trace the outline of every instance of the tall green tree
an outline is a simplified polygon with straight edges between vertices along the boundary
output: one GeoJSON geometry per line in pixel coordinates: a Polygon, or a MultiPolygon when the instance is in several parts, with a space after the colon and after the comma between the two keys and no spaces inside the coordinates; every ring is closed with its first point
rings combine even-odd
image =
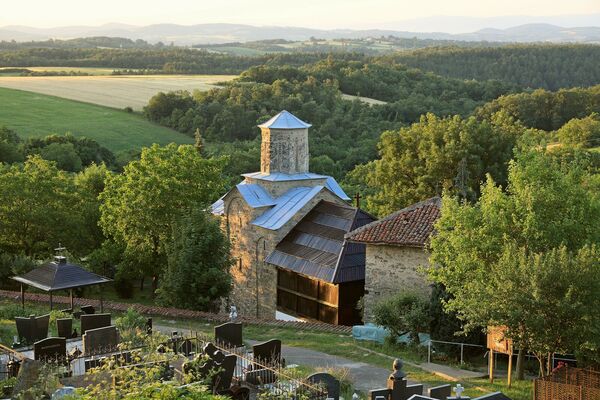
{"type": "Polygon", "coordinates": [[[81,248],[78,238],[83,221],[81,213],[85,199],[78,190],[71,175],[58,169],[55,163],[45,160],[38,156],[28,157],[24,165],[0,165],[0,247],[13,254],[23,253],[29,256],[48,256],[59,243],[67,246],[74,254],[81,254],[86,251],[81,248]]]}
{"type": "Polygon", "coordinates": [[[223,162],[219,159],[206,159],[201,157],[193,146],[171,144],[163,147],[156,145],[142,150],[140,160],[133,161],[126,166],[122,174],[112,176],[107,180],[105,189],[100,196],[101,204],[100,209],[101,213],[100,224],[106,236],[125,246],[126,252],[139,261],[143,269],[140,273],[152,276],[154,291],[158,286],[158,279],[166,265],[166,246],[172,238],[172,225],[174,220],[192,207],[207,207],[223,190],[223,181],[221,175],[223,162]]]}
{"type": "Polygon", "coordinates": [[[577,160],[568,162],[537,149],[519,155],[516,161],[511,162],[506,190],[496,185],[490,177],[483,186],[481,198],[474,204],[459,201],[449,195],[444,196],[441,217],[436,226],[437,234],[431,239],[432,261],[437,267],[429,270],[430,276],[435,282],[443,284],[451,295],[447,302],[448,310],[457,313],[467,328],[476,326],[503,325],[508,327],[508,337],[512,338],[520,348],[533,352],[539,360],[542,374],[548,372],[544,361],[550,352],[578,352],[592,358],[600,354],[600,296],[600,250],[597,246],[600,240],[600,201],[594,188],[597,177],[591,174],[588,168],[577,160]]]}
{"type": "Polygon", "coordinates": [[[163,277],[161,286],[158,290],[158,300],[164,305],[198,310],[213,311],[218,309],[220,299],[228,295],[231,289],[231,277],[229,273],[229,269],[233,262],[229,249],[229,242],[226,236],[221,231],[219,222],[198,207],[178,219],[173,225],[173,237],[168,247],[168,265],[163,277]]]}
{"type": "Polygon", "coordinates": [[[377,214],[385,215],[426,198],[441,194],[443,190],[454,190],[458,182],[459,190],[472,199],[477,197],[480,185],[488,173],[501,183],[505,182],[508,162],[513,157],[513,149],[517,138],[526,130],[505,114],[500,113],[493,116],[491,120],[479,121],[474,118],[463,119],[458,116],[443,118],[430,114],[421,117],[420,122],[396,131],[387,131],[382,134],[379,145],[380,159],[369,164],[371,168],[361,168],[367,188],[367,207],[377,214]],[[455,179],[460,173],[462,180],[455,179]]]}

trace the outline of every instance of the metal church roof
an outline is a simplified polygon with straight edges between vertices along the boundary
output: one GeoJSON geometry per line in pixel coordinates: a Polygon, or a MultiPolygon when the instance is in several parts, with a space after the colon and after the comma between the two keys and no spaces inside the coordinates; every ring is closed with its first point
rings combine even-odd
{"type": "Polygon", "coordinates": [[[280,229],[286,223],[305,205],[325,187],[323,186],[317,186],[313,187],[299,187],[290,189],[277,199],[277,205],[254,220],[251,224],[272,230],[280,229]]]}
{"type": "Polygon", "coordinates": [[[291,174],[287,174],[278,172],[267,174],[259,172],[255,172],[249,173],[242,174],[242,176],[254,179],[274,182],[277,181],[297,181],[301,180],[324,179],[329,177],[327,176],[309,172],[303,173],[291,174]]]}
{"type": "Polygon", "coordinates": [[[68,263],[64,257],[57,257],[56,261],[53,261],[42,265],[23,275],[12,277],[12,279],[36,288],[46,291],[51,291],[68,289],[106,283],[112,281],[109,279],[86,270],[78,265],[68,263]]]}
{"type": "Polygon", "coordinates": [[[278,114],[273,117],[266,122],[262,124],[257,126],[261,128],[278,129],[304,129],[313,126],[301,120],[289,112],[284,110],[278,114]]]}
{"type": "Polygon", "coordinates": [[[273,206],[277,204],[277,201],[271,197],[271,196],[262,186],[255,184],[250,184],[243,182],[235,186],[250,207],[255,208],[270,206],[273,206]]]}
{"type": "Polygon", "coordinates": [[[278,267],[332,283],[339,283],[363,280],[365,276],[365,245],[344,242],[344,235],[351,230],[373,221],[373,217],[356,208],[322,200],[306,215],[276,247],[274,251],[264,260],[278,267]]]}

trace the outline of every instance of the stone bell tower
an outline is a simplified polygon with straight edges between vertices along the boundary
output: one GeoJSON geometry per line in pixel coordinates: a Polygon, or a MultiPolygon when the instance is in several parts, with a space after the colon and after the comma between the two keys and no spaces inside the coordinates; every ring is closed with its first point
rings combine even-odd
{"type": "Polygon", "coordinates": [[[287,111],[284,110],[263,124],[259,125],[262,134],[261,153],[261,174],[269,175],[275,173],[294,174],[309,173],[309,154],[308,129],[311,125],[302,121],[287,111]]]}

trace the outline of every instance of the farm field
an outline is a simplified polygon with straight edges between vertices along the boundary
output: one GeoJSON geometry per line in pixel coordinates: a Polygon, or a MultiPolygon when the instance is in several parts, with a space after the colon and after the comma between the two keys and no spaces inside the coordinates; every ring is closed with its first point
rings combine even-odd
{"type": "MultiPolygon", "coordinates": [[[[5,126],[16,131],[22,137],[36,137],[69,132],[76,136],[84,136],[93,139],[114,152],[132,149],[137,149],[157,143],[162,145],[173,142],[183,144],[192,143],[193,139],[175,131],[150,122],[139,115],[101,106],[31,92],[9,89],[0,87],[0,126],[5,126]]],[[[33,78],[14,78],[27,80],[33,78]]]]}
{"type": "Polygon", "coordinates": [[[140,75],[138,76],[61,76],[39,77],[0,77],[0,87],[22,90],[54,96],[110,107],[122,109],[126,107],[130,107],[137,111],[141,110],[156,93],[179,90],[199,90],[204,91],[216,87],[216,83],[235,79],[236,75],[140,75]]]}
{"type": "MultiPolygon", "coordinates": [[[[85,73],[91,75],[111,75],[115,68],[87,67],[66,67],[46,66],[48,67],[41,66],[36,67],[16,67],[0,68],[0,76],[2,76],[4,69],[8,69],[12,70],[21,68],[36,72],[64,72],[68,73],[72,72],[79,73],[85,73]]],[[[17,77],[20,74],[16,74],[17,77]]]]}

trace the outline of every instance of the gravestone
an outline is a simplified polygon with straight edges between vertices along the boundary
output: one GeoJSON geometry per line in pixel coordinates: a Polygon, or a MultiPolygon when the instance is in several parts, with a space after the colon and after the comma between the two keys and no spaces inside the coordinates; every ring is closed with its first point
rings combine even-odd
{"type": "Polygon", "coordinates": [[[16,317],[15,321],[17,329],[17,333],[20,341],[24,340],[28,343],[32,343],[44,339],[48,336],[49,315],[37,317],[33,316],[27,317],[16,317]]]}
{"type": "Polygon", "coordinates": [[[473,400],[511,400],[510,398],[501,392],[494,392],[479,397],[473,400]]]}
{"type": "Polygon", "coordinates": [[[369,400],[379,400],[382,398],[386,400],[390,399],[389,398],[390,392],[388,389],[375,389],[377,390],[373,390],[369,391],[369,400]]]}
{"type": "MultiPolygon", "coordinates": [[[[282,364],[281,355],[281,341],[277,339],[273,339],[266,342],[261,343],[253,346],[253,357],[256,362],[262,365],[271,366],[278,366],[282,364]]],[[[263,368],[260,366],[256,366],[256,368],[263,368]]]]}
{"type": "Polygon", "coordinates": [[[447,385],[442,385],[434,387],[428,389],[428,396],[435,399],[441,400],[445,400],[449,397],[450,397],[452,393],[451,394],[452,389],[450,384],[445,384],[447,385]]]}
{"type": "Polygon", "coordinates": [[[80,316],[81,324],[81,331],[82,335],[86,333],[87,330],[95,329],[99,328],[111,326],[111,314],[105,313],[107,314],[84,314],[80,316]]]}
{"type": "Polygon", "coordinates": [[[321,385],[325,387],[327,392],[327,399],[339,400],[341,388],[340,387],[340,381],[333,376],[327,373],[316,373],[309,376],[307,380],[310,384],[317,385],[321,385]]]}
{"type": "Polygon", "coordinates": [[[34,343],[34,359],[48,362],[61,361],[66,360],[66,339],[63,337],[50,337],[34,343]]]}
{"type": "Polygon", "coordinates": [[[80,307],[81,311],[87,315],[95,314],[95,307],[91,305],[85,305],[80,307]]]}
{"type": "Polygon", "coordinates": [[[215,326],[214,330],[215,340],[216,343],[228,347],[239,347],[243,346],[242,333],[242,324],[240,323],[229,322],[221,325],[215,326]]]}
{"type": "Polygon", "coordinates": [[[88,356],[96,354],[112,352],[116,350],[119,343],[119,336],[117,328],[114,326],[105,327],[94,329],[88,329],[82,337],[83,343],[82,342],[84,356],[88,356]]]}
{"type": "Polygon", "coordinates": [[[72,328],[73,322],[71,318],[65,318],[63,319],[58,319],[56,320],[57,328],[57,332],[59,337],[67,338],[71,338],[73,336],[73,332],[72,328]]]}

